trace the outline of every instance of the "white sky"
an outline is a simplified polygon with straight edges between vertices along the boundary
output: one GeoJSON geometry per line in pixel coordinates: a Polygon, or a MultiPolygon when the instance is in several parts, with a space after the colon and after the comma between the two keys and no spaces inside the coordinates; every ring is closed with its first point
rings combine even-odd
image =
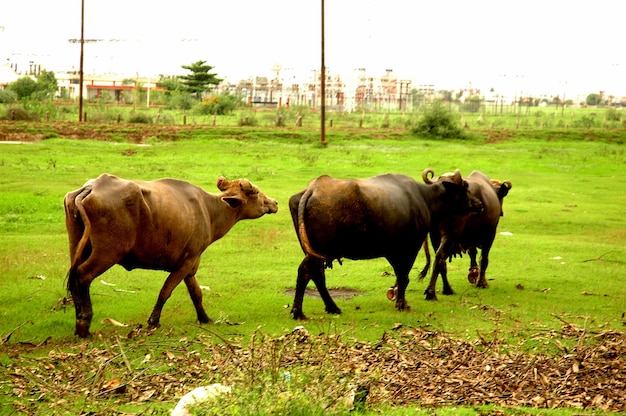
{"type": "MultiPolygon", "coordinates": [[[[603,90],[612,95],[626,95],[626,35],[624,24],[623,0],[572,1],[568,0],[384,0],[325,0],[326,66],[331,73],[340,73],[347,80],[355,76],[357,68],[365,68],[369,76],[380,76],[389,68],[401,78],[413,80],[413,84],[434,84],[436,89],[461,88],[471,85],[485,91],[510,89],[538,93],[575,95],[603,90]]],[[[320,65],[321,0],[178,0],[169,2],[149,0],[85,0],[85,38],[104,41],[85,44],[85,72],[151,76],[186,73],[181,66],[203,59],[216,68],[212,72],[233,82],[256,75],[273,76],[272,68],[277,62],[282,65],[281,77],[308,81],[320,65]]],[[[71,44],[67,40],[80,38],[81,0],[2,0],[0,7],[0,64],[15,62],[24,71],[30,60],[56,72],[79,68],[79,43],[71,44]]]]}

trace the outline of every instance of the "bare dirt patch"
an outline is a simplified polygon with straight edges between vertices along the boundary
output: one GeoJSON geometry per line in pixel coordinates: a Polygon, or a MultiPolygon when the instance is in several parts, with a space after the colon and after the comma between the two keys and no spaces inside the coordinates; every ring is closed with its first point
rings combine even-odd
{"type": "Polygon", "coordinates": [[[113,123],[84,123],[62,122],[47,123],[41,122],[22,122],[0,121],[0,142],[35,142],[51,138],[61,138],[77,140],[90,140],[119,141],[121,137],[131,143],[144,143],[153,137],[163,141],[176,140],[199,126],[181,125],[173,125],[113,123]]]}

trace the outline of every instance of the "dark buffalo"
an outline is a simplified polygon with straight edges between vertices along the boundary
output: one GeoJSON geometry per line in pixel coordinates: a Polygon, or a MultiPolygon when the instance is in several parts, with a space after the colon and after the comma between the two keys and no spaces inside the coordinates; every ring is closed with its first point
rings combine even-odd
{"type": "Polygon", "coordinates": [[[291,312],[295,319],[305,319],[302,307],[304,293],[309,280],[313,280],[325,304],[325,312],[337,314],[341,312],[330,296],[325,283],[325,268],[332,267],[332,261],[344,258],[357,260],[385,257],[395,271],[398,288],[396,307],[399,311],[409,309],[405,299],[405,293],[409,280],[408,276],[421,245],[427,234],[443,217],[455,214],[461,215],[481,209],[480,201],[469,193],[467,184],[457,170],[451,180],[429,185],[420,184],[408,176],[393,174],[387,174],[365,179],[336,179],[325,175],[311,181],[306,189],[290,198],[289,206],[296,232],[305,256],[299,267],[294,301],[291,312]]]}
{"type": "Polygon", "coordinates": [[[89,290],[92,281],[115,264],[119,264],[128,270],[138,268],[170,271],[148,321],[150,327],[158,327],[162,308],[176,286],[184,280],[196,310],[199,323],[206,323],[210,321],[202,306],[202,294],[195,275],[200,263],[201,255],[210,244],[222,237],[240,220],[258,218],[267,213],[277,213],[277,202],[264,194],[246,179],[228,181],[221,176],[216,182],[221,194],[211,194],[192,184],[177,179],[162,179],[148,182],[124,180],[105,173],[79,189],[66,194],[64,202],[71,260],[67,283],[76,309],[76,335],[87,337],[93,314],[89,290]]]}
{"type": "MultiPolygon", "coordinates": [[[[494,241],[499,220],[503,213],[502,205],[503,199],[508,193],[512,186],[511,181],[503,181],[491,180],[485,175],[478,171],[473,171],[466,179],[471,194],[480,200],[483,206],[483,211],[462,216],[456,215],[446,217],[439,223],[439,227],[433,229],[430,234],[433,247],[436,251],[434,269],[428,286],[425,291],[426,299],[436,299],[435,289],[437,277],[441,274],[443,285],[443,294],[449,295],[454,293],[448,282],[446,260],[454,256],[467,252],[470,257],[470,267],[468,275],[468,279],[479,287],[484,288],[488,287],[485,275],[489,260],[489,253],[494,241]],[[476,261],[478,247],[481,251],[480,269],[476,261]]],[[[450,180],[451,175],[443,175],[437,180],[433,180],[433,170],[424,170],[422,179],[428,184],[434,184],[450,180]]]]}

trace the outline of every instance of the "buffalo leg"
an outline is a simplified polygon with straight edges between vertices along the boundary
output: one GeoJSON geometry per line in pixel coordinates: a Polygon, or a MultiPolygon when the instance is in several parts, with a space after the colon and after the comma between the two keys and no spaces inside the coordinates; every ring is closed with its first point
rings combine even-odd
{"type": "Polygon", "coordinates": [[[155,328],[160,326],[160,318],[163,306],[170,297],[172,292],[189,273],[187,273],[193,269],[195,274],[196,267],[185,267],[172,272],[167,278],[158,296],[156,303],[148,320],[148,324],[149,328],[155,328]]]}
{"type": "Polygon", "coordinates": [[[325,310],[329,313],[340,314],[341,310],[336,305],[332,299],[326,287],[324,265],[323,261],[307,255],[301,263],[299,267],[294,300],[291,312],[294,319],[306,319],[302,309],[303,300],[306,287],[311,279],[316,286],[325,305],[325,310]]]}
{"type": "Polygon", "coordinates": [[[477,283],[477,287],[482,288],[487,288],[488,284],[486,278],[486,271],[489,262],[488,258],[490,250],[490,246],[485,246],[481,249],[480,266],[480,273],[479,278],[477,283]]]}
{"type": "Polygon", "coordinates": [[[479,277],[479,268],[476,260],[477,256],[477,247],[471,247],[468,252],[470,259],[470,266],[468,270],[468,280],[471,284],[475,284],[479,277]]]}
{"type": "Polygon", "coordinates": [[[202,300],[203,296],[200,288],[197,281],[195,274],[193,275],[187,275],[184,280],[188,291],[197,313],[197,318],[200,323],[208,323],[212,321],[207,315],[202,305],[202,300]]]}
{"type": "Polygon", "coordinates": [[[431,257],[430,252],[428,238],[425,238],[423,243],[424,253],[425,253],[426,261],[425,265],[419,274],[419,280],[423,280],[426,276],[427,275],[430,268],[431,257]]]}
{"type": "Polygon", "coordinates": [[[432,275],[429,284],[425,290],[425,296],[426,300],[437,300],[436,291],[436,282],[439,275],[442,277],[443,289],[442,293],[445,295],[450,295],[454,293],[447,279],[447,267],[446,262],[448,256],[445,241],[439,247],[436,252],[432,275]]]}
{"type": "Polygon", "coordinates": [[[420,250],[418,245],[413,252],[398,253],[398,255],[392,256],[387,256],[387,260],[393,268],[396,276],[396,309],[401,311],[410,310],[410,308],[405,298],[407,289],[409,282],[409,273],[417,256],[417,252],[420,250]]]}

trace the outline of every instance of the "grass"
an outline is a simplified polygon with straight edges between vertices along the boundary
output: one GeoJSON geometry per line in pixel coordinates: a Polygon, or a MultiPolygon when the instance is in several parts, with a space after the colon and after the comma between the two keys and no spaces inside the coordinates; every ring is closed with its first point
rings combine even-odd
{"type": "MultiPolygon", "coordinates": [[[[145,147],[123,141],[71,140],[52,138],[27,144],[0,144],[0,336],[11,336],[7,345],[38,344],[51,337],[53,348],[75,347],[73,307],[63,307],[64,280],[69,263],[62,204],[63,195],[103,172],[144,180],[170,176],[187,180],[216,193],[215,180],[222,174],[228,178],[247,177],[279,202],[279,214],[237,224],[226,237],[206,249],[198,275],[200,284],[211,287],[205,293],[205,309],[217,322],[206,327],[226,340],[247,344],[256,329],[273,338],[290,332],[299,324],[289,317],[290,296],[285,293],[295,286],[297,267],[302,258],[287,207],[288,197],[304,188],[309,180],[322,174],[344,177],[365,177],[386,172],[404,173],[419,178],[423,169],[431,166],[437,174],[459,168],[464,175],[476,168],[495,178],[512,180],[513,188],[506,200],[499,229],[513,235],[498,235],[490,259],[488,290],[478,290],[466,281],[467,258],[457,259],[449,265],[449,277],[457,294],[426,303],[422,294],[427,282],[418,280],[414,270],[406,296],[412,311],[400,314],[385,297],[385,291],[393,282],[391,267],[383,260],[347,261],[327,271],[328,287],[347,287],[360,291],[358,296],[335,300],[344,313],[338,317],[325,314],[322,300],[306,297],[303,308],[311,320],[302,324],[313,334],[338,334],[364,342],[375,342],[398,323],[445,332],[456,338],[472,340],[482,337],[501,337],[511,345],[523,344],[538,332],[558,331],[565,321],[588,329],[624,331],[626,306],[624,247],[626,240],[626,182],[623,137],[587,139],[545,136],[551,132],[537,132],[536,137],[518,136],[494,143],[481,138],[447,142],[420,139],[394,131],[335,129],[326,134],[331,145],[321,148],[314,130],[214,127],[193,129],[185,138],[174,141],[151,139],[145,147]]],[[[95,342],[126,335],[128,328],[112,327],[101,322],[108,317],[135,327],[145,323],[167,273],[143,270],[127,271],[116,265],[92,284],[95,342]]],[[[205,331],[195,325],[195,313],[184,287],[178,287],[164,308],[157,339],[192,339],[205,331]]],[[[553,351],[554,345],[528,342],[526,348],[537,352],[553,351]]],[[[415,269],[422,268],[423,254],[419,254],[415,269]]],[[[397,415],[414,409],[396,409],[397,415]]]]}

